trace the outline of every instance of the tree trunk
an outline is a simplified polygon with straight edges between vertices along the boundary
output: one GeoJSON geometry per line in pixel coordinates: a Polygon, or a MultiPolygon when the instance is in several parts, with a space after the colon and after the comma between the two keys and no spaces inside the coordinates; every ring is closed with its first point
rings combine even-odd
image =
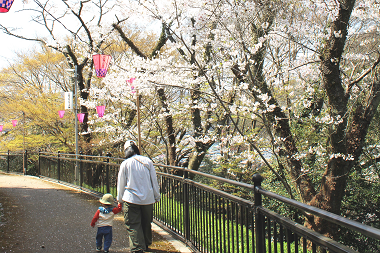
{"type": "MultiPolygon", "coordinates": [[[[328,103],[330,110],[330,115],[334,119],[334,123],[330,127],[330,152],[331,156],[327,164],[327,168],[322,177],[320,190],[316,195],[308,204],[336,214],[340,214],[341,204],[346,186],[347,176],[360,155],[361,151],[357,150],[355,157],[350,152],[350,145],[361,149],[369,124],[366,126],[358,122],[353,124],[359,123],[360,127],[363,131],[358,135],[355,134],[357,138],[347,139],[352,134],[348,128],[348,118],[349,113],[347,110],[348,97],[345,93],[341,78],[340,67],[340,62],[346,41],[348,24],[355,1],[349,0],[347,1],[340,1],[338,16],[331,26],[331,36],[326,43],[321,55],[321,64],[320,68],[322,76],[322,82],[328,98],[328,103]],[[341,34],[341,36],[336,36],[336,34],[341,34]]],[[[306,225],[321,233],[334,237],[337,230],[335,226],[317,217],[310,217],[307,222],[306,225]]],[[[356,114],[361,115],[360,109],[356,114]]]]}
{"type": "Polygon", "coordinates": [[[167,136],[168,143],[167,145],[168,157],[168,161],[169,165],[175,166],[176,164],[176,146],[175,135],[172,116],[170,112],[164,90],[163,88],[159,88],[157,91],[161,105],[165,114],[165,120],[167,136]]]}
{"type": "MultiPolygon", "coordinates": [[[[78,80],[77,79],[78,85],[78,93],[81,99],[86,100],[87,100],[89,95],[88,91],[90,87],[90,83],[88,83],[85,87],[85,82],[83,76],[83,69],[87,61],[85,61],[85,63],[78,66],[77,76],[78,80]]],[[[83,121],[81,125],[81,132],[85,134],[80,135],[82,136],[85,143],[90,143],[92,138],[91,139],[91,135],[88,131],[88,117],[89,113],[88,112],[88,108],[85,106],[81,105],[80,108],[80,112],[85,114],[83,121]]]]}

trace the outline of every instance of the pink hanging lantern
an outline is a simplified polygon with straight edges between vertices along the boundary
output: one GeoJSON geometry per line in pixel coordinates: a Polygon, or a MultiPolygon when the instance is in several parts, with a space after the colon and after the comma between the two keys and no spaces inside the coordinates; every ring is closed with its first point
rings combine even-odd
{"type": "Polygon", "coordinates": [[[135,86],[132,85],[133,81],[137,78],[129,78],[131,79],[127,79],[126,81],[128,85],[129,85],[131,89],[131,93],[136,93],[136,91],[135,86]]]}
{"type": "Polygon", "coordinates": [[[63,110],[59,110],[58,113],[59,113],[59,117],[62,118],[63,118],[63,117],[65,113],[65,111],[63,110]]]}
{"type": "Polygon", "coordinates": [[[17,124],[17,120],[12,120],[12,124],[14,128],[17,124]]]}
{"type": "Polygon", "coordinates": [[[95,66],[96,76],[99,77],[105,77],[107,73],[108,68],[111,58],[111,56],[109,55],[95,54],[97,55],[93,55],[93,61],[95,66]]]}
{"type": "Polygon", "coordinates": [[[100,118],[104,116],[105,108],[105,106],[97,106],[96,109],[97,113],[100,118]]]}
{"type": "Polygon", "coordinates": [[[0,13],[4,13],[8,12],[12,5],[14,1],[15,0],[0,0],[0,13]]]}
{"type": "Polygon", "coordinates": [[[84,118],[85,114],[84,113],[81,113],[77,114],[77,115],[79,122],[83,123],[84,118]]]}
{"type": "Polygon", "coordinates": [[[132,84],[133,82],[136,78],[131,78],[127,80],[126,81],[126,82],[132,84]]]}
{"type": "Polygon", "coordinates": [[[3,129],[3,125],[0,125],[0,131],[1,133],[3,129]]]}

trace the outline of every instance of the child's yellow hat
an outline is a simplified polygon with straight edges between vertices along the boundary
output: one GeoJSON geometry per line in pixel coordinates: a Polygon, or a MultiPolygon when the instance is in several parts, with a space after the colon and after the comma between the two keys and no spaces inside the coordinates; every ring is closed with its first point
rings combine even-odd
{"type": "Polygon", "coordinates": [[[108,193],[106,194],[104,194],[102,198],[100,200],[99,199],[100,203],[108,205],[113,205],[114,203],[114,199],[112,195],[108,193]]]}

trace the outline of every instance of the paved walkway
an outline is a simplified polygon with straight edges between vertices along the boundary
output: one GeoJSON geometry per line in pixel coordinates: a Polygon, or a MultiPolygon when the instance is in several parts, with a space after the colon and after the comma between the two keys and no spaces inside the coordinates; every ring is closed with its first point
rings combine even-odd
{"type": "MultiPolygon", "coordinates": [[[[36,253],[40,252],[51,253],[67,252],[82,253],[95,252],[95,239],[96,229],[90,226],[91,220],[99,205],[98,198],[68,187],[45,181],[35,177],[15,175],[0,173],[0,252],[8,253],[9,252],[36,253]]],[[[154,241],[152,246],[153,252],[191,252],[180,242],[171,240],[165,232],[158,227],[154,225],[154,241]]],[[[113,243],[110,249],[111,252],[130,252],[127,233],[123,223],[122,212],[115,217],[113,232],[113,243]]]]}

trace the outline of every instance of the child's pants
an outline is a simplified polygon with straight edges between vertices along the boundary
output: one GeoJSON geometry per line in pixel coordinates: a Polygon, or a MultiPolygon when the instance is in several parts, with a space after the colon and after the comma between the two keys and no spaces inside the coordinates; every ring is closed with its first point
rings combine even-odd
{"type": "Polygon", "coordinates": [[[104,251],[108,251],[111,245],[112,241],[112,226],[104,226],[102,227],[98,227],[96,238],[96,245],[97,247],[101,247],[102,245],[102,240],[104,236],[104,251]]]}

